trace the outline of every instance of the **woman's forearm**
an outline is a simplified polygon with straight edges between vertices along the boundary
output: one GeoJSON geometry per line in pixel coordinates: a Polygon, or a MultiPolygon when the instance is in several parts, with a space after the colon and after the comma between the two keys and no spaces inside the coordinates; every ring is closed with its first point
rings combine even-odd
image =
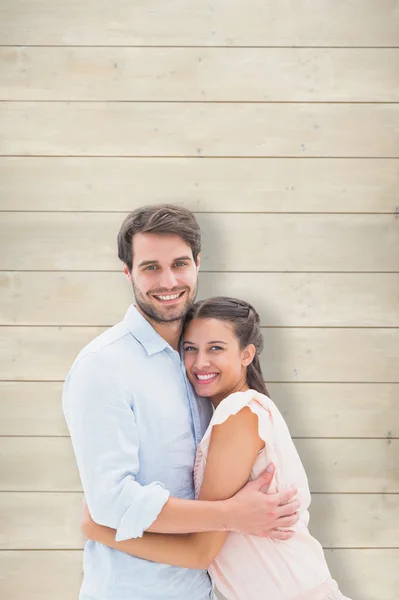
{"type": "Polygon", "coordinates": [[[222,546],[225,538],[226,533],[213,532],[190,534],[173,534],[169,535],[152,533],[145,533],[142,538],[138,538],[117,542],[115,538],[116,530],[92,522],[82,527],[82,532],[90,539],[120,551],[143,559],[185,568],[200,569],[206,569],[212,561],[222,546]]]}
{"type": "Polygon", "coordinates": [[[176,533],[181,534],[195,532],[226,531],[233,529],[232,522],[233,510],[229,511],[228,500],[218,501],[199,501],[187,500],[171,497],[163,507],[157,518],[146,531],[153,533],[176,533]]]}

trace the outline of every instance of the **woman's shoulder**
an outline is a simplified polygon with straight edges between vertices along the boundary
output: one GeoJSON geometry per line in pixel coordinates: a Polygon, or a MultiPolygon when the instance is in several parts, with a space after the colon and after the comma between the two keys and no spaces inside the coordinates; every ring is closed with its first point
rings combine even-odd
{"type": "Polygon", "coordinates": [[[258,404],[260,410],[265,413],[266,404],[268,399],[254,390],[247,390],[232,393],[221,401],[215,409],[208,427],[199,445],[199,450],[206,455],[208,449],[210,440],[214,426],[226,424],[226,426],[232,425],[231,420],[227,423],[230,417],[234,416],[244,422],[249,416],[243,412],[239,414],[245,407],[249,407],[252,412],[257,412],[255,405],[260,401],[262,405],[262,409],[258,404]],[[258,397],[263,396],[263,398],[258,397]]]}
{"type": "Polygon", "coordinates": [[[253,389],[235,392],[223,399],[214,411],[213,418],[217,417],[217,412],[220,415],[224,415],[225,413],[232,414],[237,412],[246,406],[260,405],[262,408],[268,409],[274,404],[269,397],[253,389]]]}
{"type": "MultiPolygon", "coordinates": [[[[259,420],[271,420],[272,416],[271,406],[272,402],[268,397],[254,390],[250,389],[245,391],[234,392],[221,401],[214,411],[210,424],[204,438],[207,438],[211,433],[213,426],[222,424],[231,417],[239,414],[244,408],[248,407],[253,413],[257,414],[259,420]]],[[[245,410],[241,414],[243,419],[245,419],[245,410]]]]}

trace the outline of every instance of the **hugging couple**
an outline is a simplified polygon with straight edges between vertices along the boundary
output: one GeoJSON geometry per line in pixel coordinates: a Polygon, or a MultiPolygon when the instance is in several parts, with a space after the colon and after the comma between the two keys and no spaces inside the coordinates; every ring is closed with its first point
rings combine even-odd
{"type": "Polygon", "coordinates": [[[80,352],[69,373],[64,386],[63,406],[75,453],[86,501],[81,528],[88,540],[84,552],[84,577],[79,600],[208,600],[221,594],[229,600],[340,600],[344,598],[330,574],[321,547],[308,531],[310,495],[306,475],[283,418],[268,396],[258,359],[263,345],[258,312],[247,301],[226,297],[217,297],[195,303],[201,246],[200,230],[193,214],[184,208],[166,204],[139,208],[127,216],[118,234],[118,254],[135,295],[135,304],[130,306],[123,320],[97,337],[80,352]]]}

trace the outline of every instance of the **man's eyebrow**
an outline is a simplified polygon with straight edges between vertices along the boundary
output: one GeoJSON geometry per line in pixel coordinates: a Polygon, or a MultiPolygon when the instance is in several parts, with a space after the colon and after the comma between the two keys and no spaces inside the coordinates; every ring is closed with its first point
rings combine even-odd
{"type": "Polygon", "coordinates": [[[159,261],[154,259],[155,260],[150,260],[142,261],[138,266],[140,267],[145,266],[151,264],[159,264],[159,261]]]}
{"type": "Polygon", "coordinates": [[[188,256],[184,256],[176,258],[173,261],[173,262],[185,260],[192,260],[192,257],[188,256]]]}
{"type": "MultiPolygon", "coordinates": [[[[155,259],[154,260],[150,260],[142,261],[138,266],[139,268],[145,266],[153,264],[159,264],[159,261],[155,259]]],[[[184,256],[182,257],[174,258],[172,262],[180,261],[185,260],[190,260],[192,259],[188,256],[184,256]]]]}

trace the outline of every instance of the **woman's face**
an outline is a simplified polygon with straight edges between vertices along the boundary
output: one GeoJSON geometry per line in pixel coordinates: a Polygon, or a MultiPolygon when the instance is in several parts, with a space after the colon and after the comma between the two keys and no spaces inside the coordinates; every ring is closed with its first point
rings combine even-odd
{"type": "Polygon", "coordinates": [[[252,361],[255,349],[252,345],[243,350],[240,347],[239,342],[230,323],[215,319],[194,319],[187,326],[184,333],[184,361],[188,377],[198,395],[211,398],[219,401],[235,391],[248,389],[246,381],[246,367],[252,361]]]}

